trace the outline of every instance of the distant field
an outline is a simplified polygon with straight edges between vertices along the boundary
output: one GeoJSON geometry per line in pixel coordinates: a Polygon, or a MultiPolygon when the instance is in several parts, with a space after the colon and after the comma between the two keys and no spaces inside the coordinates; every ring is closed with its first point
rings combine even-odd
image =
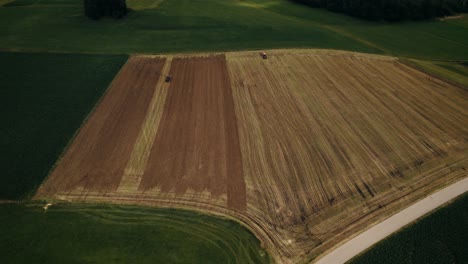
{"type": "Polygon", "coordinates": [[[83,16],[81,1],[69,0],[18,0],[0,9],[0,49],[7,50],[13,49],[47,51],[53,50],[60,51],[111,53],[148,53],[227,50],[246,50],[272,48],[307,47],[350,50],[371,53],[380,53],[429,59],[468,60],[468,17],[455,20],[395,23],[395,24],[367,22],[319,9],[313,9],[284,0],[254,0],[238,1],[230,0],[222,1],[214,0],[194,1],[188,0],[154,1],[128,1],[129,6],[135,8],[125,19],[117,21],[106,19],[92,22],[83,16]]]}
{"type": "Polygon", "coordinates": [[[95,205],[54,205],[45,213],[39,204],[0,204],[0,259],[0,263],[157,263],[270,263],[269,255],[260,248],[258,240],[247,230],[237,223],[232,221],[187,211],[138,207],[95,205]]]}
{"type": "Polygon", "coordinates": [[[1,85],[0,110],[2,114],[2,122],[0,126],[0,165],[2,173],[0,177],[0,199],[21,199],[31,193],[43,180],[54,163],[84,119],[98,100],[128,56],[59,54],[11,53],[0,52],[0,81],[1,85]]]}
{"type": "Polygon", "coordinates": [[[304,8],[304,6],[284,3],[284,4],[272,6],[268,8],[284,15],[326,27],[338,33],[349,36],[354,39],[366,44],[388,54],[401,56],[430,59],[463,60],[468,60],[468,15],[459,19],[440,21],[436,19],[416,22],[411,21],[395,23],[371,22],[361,20],[339,14],[324,11],[324,9],[304,8]]]}
{"type": "Polygon", "coordinates": [[[466,249],[466,243],[468,240],[468,196],[466,193],[463,197],[459,198],[454,202],[422,219],[379,243],[368,251],[357,257],[349,262],[351,264],[372,264],[376,263],[389,264],[399,263],[402,264],[431,264],[468,263],[468,252],[466,249]]]}
{"type": "Polygon", "coordinates": [[[468,123],[467,94],[464,90],[417,71],[392,57],[325,50],[271,50],[267,60],[263,60],[256,51],[192,55],[132,56],[49,177],[36,194],[36,199],[106,202],[189,208],[220,213],[236,217],[250,228],[278,262],[295,263],[313,259],[341,241],[406,206],[413,201],[466,176],[468,123]],[[174,77],[173,81],[167,84],[162,77],[168,73],[174,77]]]}
{"type": "Polygon", "coordinates": [[[127,7],[133,10],[153,9],[158,8],[160,4],[166,0],[127,0],[126,3],[127,3],[127,7]]]}

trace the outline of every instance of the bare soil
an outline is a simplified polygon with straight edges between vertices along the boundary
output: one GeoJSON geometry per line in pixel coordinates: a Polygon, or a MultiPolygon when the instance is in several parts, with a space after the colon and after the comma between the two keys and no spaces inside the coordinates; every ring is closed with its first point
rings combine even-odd
{"type": "Polygon", "coordinates": [[[160,125],[161,129],[157,133],[149,159],[148,164],[140,185],[140,190],[144,191],[158,187],[164,192],[171,191],[182,194],[189,189],[199,192],[207,190],[215,197],[227,192],[228,200],[228,205],[234,209],[245,209],[245,185],[243,181],[242,167],[232,95],[224,56],[209,56],[211,57],[176,58],[172,61],[171,74],[174,78],[169,88],[164,111],[160,125]]]}

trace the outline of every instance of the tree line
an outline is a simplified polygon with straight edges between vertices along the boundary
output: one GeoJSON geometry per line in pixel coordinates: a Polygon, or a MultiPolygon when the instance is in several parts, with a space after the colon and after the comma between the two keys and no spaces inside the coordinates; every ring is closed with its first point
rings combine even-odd
{"type": "Polygon", "coordinates": [[[316,7],[326,8],[331,11],[343,13],[368,20],[383,20],[392,21],[425,19],[452,15],[457,13],[468,12],[468,0],[289,0],[316,7]]]}
{"type": "Polygon", "coordinates": [[[102,17],[110,17],[119,19],[126,15],[128,11],[126,3],[126,0],[84,0],[84,11],[86,16],[92,19],[98,19],[102,17]]]}

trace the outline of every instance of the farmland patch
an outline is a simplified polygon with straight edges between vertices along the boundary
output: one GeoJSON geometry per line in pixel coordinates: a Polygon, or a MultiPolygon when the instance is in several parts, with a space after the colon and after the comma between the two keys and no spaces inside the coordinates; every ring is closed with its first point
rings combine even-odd
{"type": "Polygon", "coordinates": [[[268,223],[269,233],[277,235],[274,248],[282,250],[281,254],[294,262],[307,255],[311,258],[370,223],[389,213],[415,195],[422,195],[436,187],[466,176],[467,150],[468,96],[464,90],[447,84],[404,65],[394,58],[334,52],[271,51],[265,61],[255,53],[231,53],[227,55],[238,121],[245,180],[247,184],[247,214],[254,214],[268,223]]]}
{"type": "Polygon", "coordinates": [[[172,61],[171,74],[174,78],[169,90],[165,104],[165,108],[148,163],[139,188],[144,191],[157,187],[163,191],[171,191],[184,194],[188,188],[196,192],[208,191],[215,197],[223,194],[227,195],[228,205],[236,209],[245,209],[245,186],[243,181],[241,157],[238,141],[236,119],[234,113],[233,101],[224,56],[215,56],[206,58],[177,58],[172,61]]]}
{"type": "MultiPolygon", "coordinates": [[[[267,50],[268,58],[263,60],[257,52],[238,52],[215,54],[134,57],[129,61],[151,61],[159,65],[133,71],[153,87],[147,92],[137,90],[133,82],[122,83],[120,93],[125,94],[135,91],[145,97],[144,104],[117,104],[101,112],[108,96],[99,105],[95,114],[120,119],[106,130],[91,118],[37,195],[37,199],[53,199],[97,201],[189,208],[236,217],[253,231],[278,262],[293,263],[313,259],[344,240],[403,208],[412,202],[467,175],[468,97],[466,91],[418,71],[391,57],[325,50],[267,50]],[[96,141],[91,144],[102,147],[93,149],[87,146],[86,137],[96,141]],[[107,131],[106,137],[92,137],[100,131],[107,131]],[[84,169],[61,169],[82,164],[84,169]],[[127,115],[133,117],[131,122],[125,122],[127,115]],[[166,83],[167,74],[174,79],[166,83]],[[86,153],[73,157],[73,152],[86,153]]],[[[125,73],[124,68],[113,84],[125,73]]]]}
{"type": "Polygon", "coordinates": [[[237,127],[228,73],[224,54],[215,56],[179,57],[132,57],[113,82],[108,93],[74,141],[36,196],[40,198],[54,197],[64,199],[111,199],[137,203],[152,201],[183,200],[189,202],[202,201],[210,206],[214,205],[241,211],[245,210],[246,204],[245,184],[243,179],[242,164],[237,132],[237,127]],[[172,82],[166,82],[166,76],[173,76],[172,82]]]}

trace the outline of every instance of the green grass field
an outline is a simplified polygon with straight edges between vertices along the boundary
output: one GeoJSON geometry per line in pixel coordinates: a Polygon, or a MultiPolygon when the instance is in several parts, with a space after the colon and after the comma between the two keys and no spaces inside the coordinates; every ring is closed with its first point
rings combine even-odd
{"type": "Polygon", "coordinates": [[[28,53],[12,53],[0,52],[0,81],[1,85],[0,110],[2,114],[2,122],[0,126],[0,166],[2,173],[0,180],[0,199],[19,199],[27,197],[43,180],[54,163],[84,119],[98,100],[127,58],[125,55],[44,54],[28,53]]]}
{"type": "Polygon", "coordinates": [[[468,60],[468,17],[456,20],[395,23],[395,24],[367,22],[320,9],[309,8],[283,0],[162,0],[129,1],[129,6],[136,9],[123,20],[104,19],[99,21],[92,21],[83,16],[81,1],[69,0],[18,0],[0,8],[0,50],[24,50],[117,53],[151,53],[176,52],[304,47],[339,49],[430,59],[459,60],[468,60]]]}
{"type": "Polygon", "coordinates": [[[269,257],[259,246],[259,242],[251,233],[236,222],[181,210],[155,209],[140,207],[101,205],[59,205],[50,207],[46,214],[39,204],[5,204],[0,206],[0,259],[0,263],[140,263],[269,263],[269,257]]]}
{"type": "Polygon", "coordinates": [[[292,4],[283,4],[268,7],[276,12],[292,17],[313,22],[342,34],[351,36],[350,37],[377,49],[384,53],[392,55],[417,58],[448,60],[468,60],[468,17],[464,17],[460,19],[443,21],[435,20],[431,20],[415,22],[386,23],[382,22],[370,22],[338,14],[325,11],[321,9],[305,8],[304,6],[292,4]]]}
{"type": "Polygon", "coordinates": [[[468,240],[468,194],[467,193],[447,206],[440,209],[412,225],[395,234],[379,243],[368,251],[349,262],[351,264],[392,264],[396,263],[401,264],[443,264],[468,263],[468,252],[466,249],[466,244],[468,240]]]}

